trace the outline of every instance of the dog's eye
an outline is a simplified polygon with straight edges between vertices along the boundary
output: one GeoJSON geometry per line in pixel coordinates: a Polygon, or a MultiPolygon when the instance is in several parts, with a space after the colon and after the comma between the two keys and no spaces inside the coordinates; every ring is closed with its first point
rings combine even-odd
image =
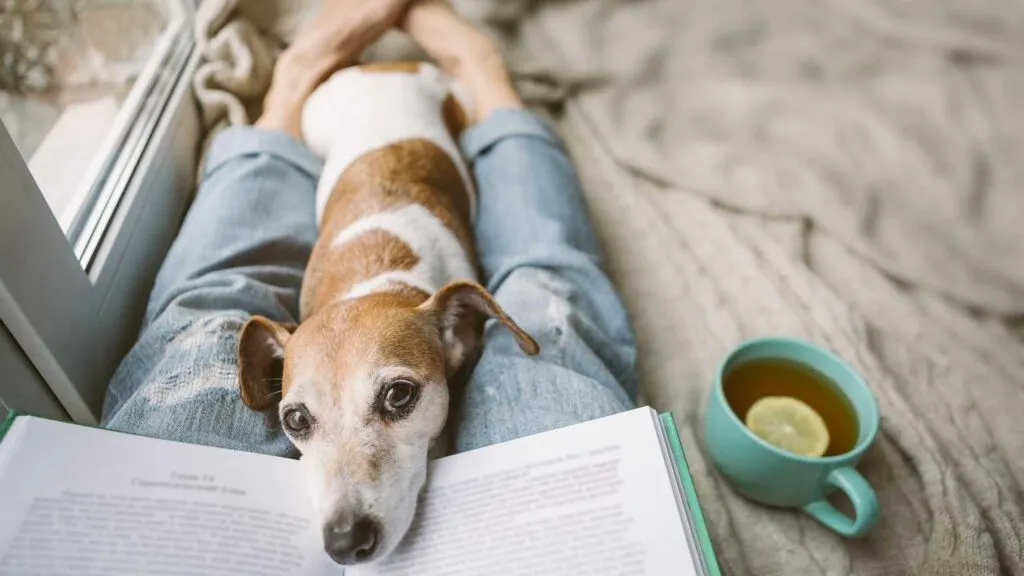
{"type": "Polygon", "coordinates": [[[295,408],[287,411],[284,415],[283,422],[286,428],[293,433],[300,434],[308,430],[310,426],[310,417],[304,408],[295,408]]]}
{"type": "Polygon", "coordinates": [[[413,383],[401,380],[390,383],[386,390],[384,406],[386,410],[393,411],[402,411],[411,407],[416,397],[417,389],[413,383]]]}

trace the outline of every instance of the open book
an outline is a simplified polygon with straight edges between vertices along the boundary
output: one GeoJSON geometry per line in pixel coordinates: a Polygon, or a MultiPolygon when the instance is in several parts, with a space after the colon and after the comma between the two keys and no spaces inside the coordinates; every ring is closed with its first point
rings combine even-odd
{"type": "MultiPolygon", "coordinates": [[[[237,574],[279,576],[283,574],[339,574],[343,571],[325,553],[297,461],[154,439],[25,416],[9,418],[0,434],[0,575],[65,574],[113,576],[147,574],[237,574]]],[[[434,461],[412,529],[394,553],[379,563],[344,571],[356,575],[604,574],[715,575],[719,573],[671,416],[644,408],[434,461]]]]}

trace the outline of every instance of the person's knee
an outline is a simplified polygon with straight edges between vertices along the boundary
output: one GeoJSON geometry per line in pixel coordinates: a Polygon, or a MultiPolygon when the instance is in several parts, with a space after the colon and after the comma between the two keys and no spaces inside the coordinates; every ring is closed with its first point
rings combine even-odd
{"type": "Polygon", "coordinates": [[[619,386],[608,386],[579,372],[543,361],[494,355],[485,355],[466,389],[461,404],[461,416],[456,443],[457,451],[463,451],[546,431],[606,416],[633,408],[633,402],[619,386]]]}
{"type": "Polygon", "coordinates": [[[524,268],[518,270],[505,281],[495,295],[502,308],[526,331],[536,340],[543,350],[562,347],[567,331],[571,330],[573,310],[572,304],[574,288],[571,283],[555,274],[545,270],[532,268],[524,268]]]}
{"type": "MultiPolygon", "coordinates": [[[[617,297],[613,293],[603,299],[592,294],[580,294],[578,284],[571,281],[565,276],[545,269],[524,267],[518,269],[503,282],[496,295],[502,307],[540,346],[539,358],[581,373],[602,383],[621,386],[634,398],[636,393],[635,373],[636,345],[628,319],[617,297]]],[[[488,332],[486,345],[509,354],[515,353],[515,345],[499,325],[491,325],[488,332]]]]}

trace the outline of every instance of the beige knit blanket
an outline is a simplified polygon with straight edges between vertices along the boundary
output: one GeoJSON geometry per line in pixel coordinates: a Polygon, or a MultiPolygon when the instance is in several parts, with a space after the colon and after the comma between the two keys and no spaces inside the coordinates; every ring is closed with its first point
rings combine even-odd
{"type": "MultiPolygon", "coordinates": [[[[497,34],[528,93],[550,106],[575,157],[615,278],[629,305],[640,339],[643,390],[648,403],[676,415],[718,554],[728,574],[1024,575],[1024,59],[1024,4],[1006,0],[463,0],[455,4],[497,34]],[[746,337],[791,334],[830,347],[859,368],[876,394],[882,414],[882,434],[859,468],[878,491],[882,518],[871,535],[855,541],[836,536],[800,513],[763,508],[733,494],[703,454],[702,416],[713,372],[722,355],[746,337]]],[[[194,85],[207,128],[249,122],[266,87],[277,48],[290,40],[312,1],[205,0],[196,32],[205,57],[194,85]]],[[[401,46],[377,46],[376,56],[394,57],[401,46]]]]}

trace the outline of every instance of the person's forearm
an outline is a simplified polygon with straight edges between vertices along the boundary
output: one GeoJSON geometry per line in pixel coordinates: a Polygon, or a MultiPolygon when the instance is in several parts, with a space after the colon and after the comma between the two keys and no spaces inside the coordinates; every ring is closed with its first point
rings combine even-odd
{"type": "Polygon", "coordinates": [[[483,31],[454,12],[445,0],[417,0],[409,11],[402,24],[404,29],[446,72],[464,86],[472,96],[473,106],[467,111],[472,121],[477,121],[490,115],[493,111],[503,108],[522,108],[523,104],[513,85],[501,54],[497,47],[483,31]]]}
{"type": "Polygon", "coordinates": [[[146,317],[148,324],[175,300],[191,294],[199,296],[213,285],[243,283],[234,290],[219,291],[216,298],[191,298],[190,306],[221,310],[233,309],[276,316],[281,316],[281,307],[295,315],[302,273],[315,237],[315,187],[321,164],[308,149],[283,132],[247,127],[229,128],[215,139],[208,156],[204,179],[157,278],[146,317]]]}
{"type": "Polygon", "coordinates": [[[322,2],[308,24],[281,55],[276,63],[270,88],[264,99],[264,111],[254,124],[259,127],[283,131],[301,140],[301,116],[303,104],[312,92],[333,72],[356,61],[365,48],[374,42],[397,21],[405,10],[410,0],[327,0],[322,2]]]}

